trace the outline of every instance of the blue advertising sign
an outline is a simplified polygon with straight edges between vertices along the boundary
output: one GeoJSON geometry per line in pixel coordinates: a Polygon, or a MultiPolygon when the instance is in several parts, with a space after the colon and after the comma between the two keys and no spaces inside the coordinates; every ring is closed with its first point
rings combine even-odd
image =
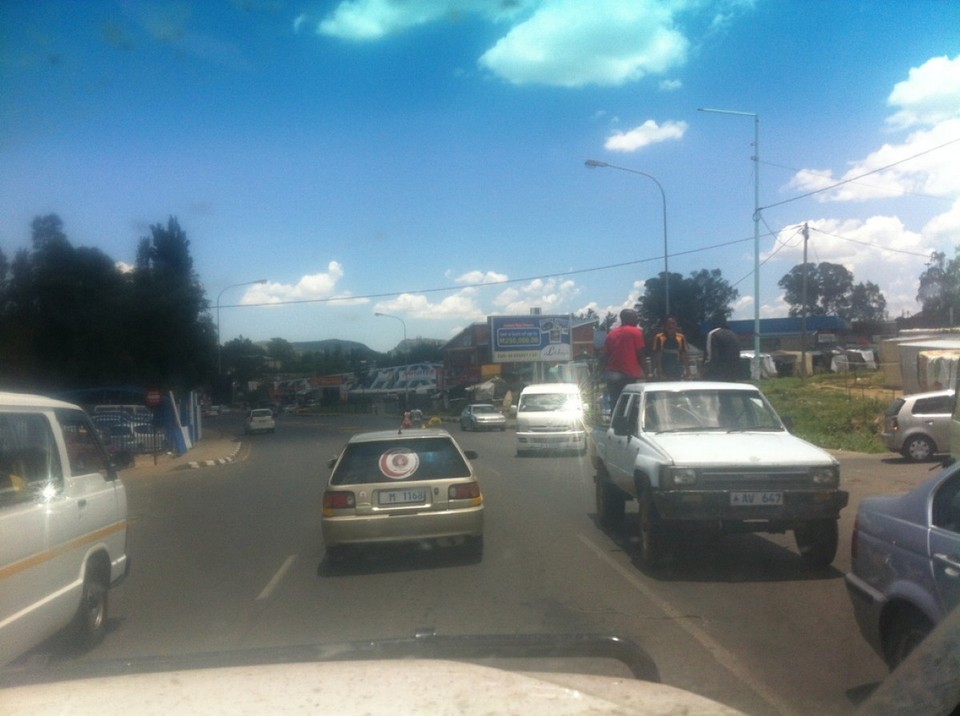
{"type": "Polygon", "coordinates": [[[571,329],[572,321],[570,315],[527,315],[525,316],[489,316],[488,321],[490,332],[492,361],[497,363],[510,362],[566,362],[572,360],[572,338],[571,329]]]}

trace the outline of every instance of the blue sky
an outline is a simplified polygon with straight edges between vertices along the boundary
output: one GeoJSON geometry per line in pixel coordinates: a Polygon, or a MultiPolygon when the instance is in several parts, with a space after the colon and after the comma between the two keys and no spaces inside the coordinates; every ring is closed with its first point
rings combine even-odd
{"type": "Polygon", "coordinates": [[[843,263],[858,280],[879,284],[892,316],[916,312],[917,280],[933,250],[953,255],[960,236],[960,3],[946,0],[821,1],[759,0],[407,0],[179,2],[7,2],[0,5],[0,247],[9,257],[29,244],[30,221],[39,214],[58,213],[73,244],[98,247],[118,262],[132,264],[139,238],[174,215],[188,234],[195,266],[213,308],[219,296],[221,338],[350,339],[387,351],[406,335],[443,339],[490,314],[620,310],[663,268],[663,217],[658,187],[646,177],[610,168],[587,169],[583,161],[594,159],[655,176],[666,196],[670,271],[684,275],[716,267],[742,294],[734,318],[753,318],[753,118],[697,112],[704,107],[755,113],[760,116],[761,317],[787,315],[777,281],[802,259],[801,223],[810,222],[809,261],[843,263]],[[265,285],[232,286],[265,277],[265,285]]]}

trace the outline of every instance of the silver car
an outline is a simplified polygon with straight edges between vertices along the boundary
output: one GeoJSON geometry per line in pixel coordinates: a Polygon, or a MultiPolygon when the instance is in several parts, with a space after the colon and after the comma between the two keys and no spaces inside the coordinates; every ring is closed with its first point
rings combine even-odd
{"type": "Polygon", "coordinates": [[[916,461],[928,460],[938,453],[947,452],[949,445],[950,422],[954,401],[954,390],[942,390],[904,396],[894,401],[884,413],[883,429],[881,436],[887,448],[892,451],[901,453],[906,459],[916,461]]]}
{"type": "Polygon", "coordinates": [[[470,460],[478,457],[474,451],[463,451],[447,431],[439,429],[420,429],[406,432],[384,431],[357,434],[350,438],[340,456],[332,461],[333,470],[324,493],[321,525],[328,561],[335,564],[343,562],[347,548],[400,543],[444,543],[461,547],[470,558],[482,559],[484,499],[470,460]]]}
{"type": "Polygon", "coordinates": [[[846,585],[861,633],[892,669],[960,602],[960,461],[946,469],[905,495],[866,498],[860,503],[852,536],[851,557],[851,572],[846,575],[846,585]]]}
{"type": "Polygon", "coordinates": [[[497,430],[504,431],[506,427],[506,418],[493,404],[475,403],[466,406],[460,416],[460,424],[461,430],[497,430]]]}

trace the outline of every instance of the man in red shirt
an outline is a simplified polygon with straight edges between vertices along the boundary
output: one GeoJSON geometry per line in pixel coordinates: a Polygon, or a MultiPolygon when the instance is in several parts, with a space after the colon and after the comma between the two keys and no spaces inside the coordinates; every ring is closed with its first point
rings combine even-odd
{"type": "Polygon", "coordinates": [[[605,372],[611,408],[615,405],[624,387],[643,378],[643,366],[645,345],[643,331],[638,325],[639,319],[637,312],[631,309],[623,309],[620,313],[621,326],[610,330],[604,342],[605,372]]]}

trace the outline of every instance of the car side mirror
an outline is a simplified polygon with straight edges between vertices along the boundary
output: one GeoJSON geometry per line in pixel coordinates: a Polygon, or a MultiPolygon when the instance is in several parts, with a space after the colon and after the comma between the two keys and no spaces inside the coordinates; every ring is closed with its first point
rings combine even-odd
{"type": "Polygon", "coordinates": [[[781,420],[788,431],[792,432],[794,427],[794,423],[791,416],[781,416],[781,420]]]}
{"type": "Polygon", "coordinates": [[[476,450],[464,450],[465,457],[470,460],[477,460],[479,456],[476,450]]]}
{"type": "Polygon", "coordinates": [[[334,467],[337,461],[337,457],[331,457],[327,462],[327,467],[331,469],[334,467]]]}
{"type": "Polygon", "coordinates": [[[611,424],[615,435],[620,436],[624,436],[629,434],[629,418],[625,415],[617,415],[612,419],[611,424]]]}

